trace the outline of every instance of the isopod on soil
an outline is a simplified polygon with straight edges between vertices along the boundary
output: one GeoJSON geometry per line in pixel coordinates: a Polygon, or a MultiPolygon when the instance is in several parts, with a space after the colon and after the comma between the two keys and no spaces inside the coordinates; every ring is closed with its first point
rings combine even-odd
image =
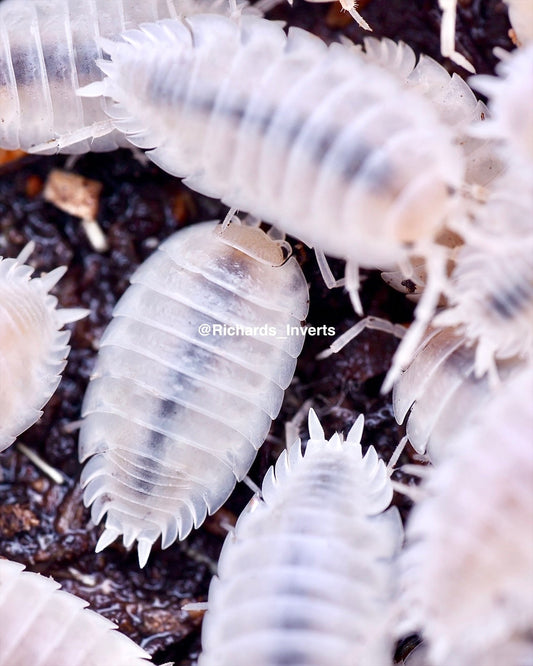
{"type": "Polygon", "coordinates": [[[144,567],[153,544],[161,535],[163,548],[184,537],[225,502],[237,482],[245,477],[281,406],[285,387],[289,386],[304,339],[286,327],[299,327],[308,310],[308,287],[295,257],[285,258],[282,246],[258,228],[232,224],[222,232],[215,221],[187,227],[170,237],[132,276],[131,285],[114,308],[113,317],[101,340],[97,363],[82,406],[83,423],[80,434],[80,460],[87,460],[81,476],[85,505],[92,505],[92,520],[98,524],[107,513],[105,528],[96,548],[100,551],[122,533],[124,545],[129,548],[137,539],[140,565],[144,567]]]}
{"type": "Polygon", "coordinates": [[[203,622],[201,666],[238,666],[252,664],[317,664],[390,666],[392,650],[391,609],[393,561],[401,545],[403,532],[397,508],[388,508],[392,495],[392,486],[385,466],[371,446],[363,457],[360,442],[364,417],[359,417],[345,440],[337,433],[328,441],[313,410],[308,416],[310,437],[303,454],[299,440],[282,453],[276,464],[268,470],[262,485],[262,499],[254,498],[239,518],[234,531],[226,538],[219,561],[218,574],[211,583],[208,599],[208,610],[203,622]]]}
{"type": "Polygon", "coordinates": [[[268,221],[325,252],[367,267],[388,267],[402,260],[420,246],[427,249],[446,221],[464,177],[464,159],[460,147],[453,145],[453,130],[440,122],[432,103],[405,87],[394,75],[367,62],[345,45],[327,44],[303,30],[290,28],[287,36],[280,25],[257,17],[242,16],[239,23],[218,15],[195,15],[183,21],[162,21],[122,34],[123,41],[103,43],[112,60],[98,61],[107,78],[89,87],[81,94],[110,96],[116,103],[108,108],[117,129],[122,130],[133,144],[147,150],[147,155],[166,171],[183,178],[194,189],[268,221]]]}

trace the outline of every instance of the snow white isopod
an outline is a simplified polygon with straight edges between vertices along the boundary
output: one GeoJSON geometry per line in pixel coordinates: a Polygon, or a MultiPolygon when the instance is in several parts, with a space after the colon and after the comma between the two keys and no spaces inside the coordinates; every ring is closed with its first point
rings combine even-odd
{"type": "Polygon", "coordinates": [[[96,548],[100,551],[122,533],[124,545],[129,548],[137,539],[140,564],[144,566],[153,544],[161,534],[163,548],[182,538],[225,502],[237,481],[244,478],[281,407],[284,390],[290,383],[303,342],[303,335],[287,335],[286,325],[299,326],[308,310],[308,287],[295,257],[286,258],[282,245],[257,228],[234,224],[223,230],[213,221],[182,229],[167,240],[131,277],[132,284],[114,308],[113,319],[102,337],[96,366],[82,406],[83,423],[80,435],[80,460],[89,458],[82,473],[85,505],[92,505],[92,520],[98,524],[107,513],[105,529],[96,548]]]}
{"type": "Polygon", "coordinates": [[[385,466],[371,446],[363,457],[360,441],[364,417],[359,417],[345,440],[338,433],[327,441],[315,413],[311,410],[309,417],[310,438],[303,455],[300,440],[296,441],[267,472],[262,488],[263,499],[254,498],[240,517],[233,533],[227,536],[219,561],[218,575],[211,583],[202,634],[202,653],[199,666],[228,666],[296,664],[350,666],[356,665],[389,666],[392,662],[391,602],[394,556],[399,550],[403,533],[397,508],[387,509],[392,497],[392,485],[385,466]]]}

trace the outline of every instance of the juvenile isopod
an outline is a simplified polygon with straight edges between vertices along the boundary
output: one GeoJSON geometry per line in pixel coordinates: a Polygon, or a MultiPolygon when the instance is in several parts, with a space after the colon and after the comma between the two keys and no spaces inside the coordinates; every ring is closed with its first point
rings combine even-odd
{"type": "Polygon", "coordinates": [[[310,438],[303,454],[299,440],[282,453],[276,464],[268,470],[262,485],[262,499],[253,499],[225,541],[219,561],[218,574],[211,583],[202,633],[202,653],[198,666],[227,666],[295,664],[350,666],[354,664],[385,666],[391,665],[391,605],[394,558],[400,548],[403,532],[397,509],[388,507],[392,497],[392,486],[385,466],[371,446],[363,457],[360,442],[364,417],[359,417],[345,440],[337,433],[328,441],[313,410],[308,417],[310,438]]]}
{"type": "Polygon", "coordinates": [[[76,89],[101,79],[101,73],[95,62],[103,53],[98,43],[99,37],[116,38],[119,33],[148,21],[174,17],[199,11],[229,11],[229,3],[221,0],[196,0],[196,4],[188,0],[12,0],[4,0],[0,5],[0,106],[2,110],[2,121],[0,125],[0,147],[8,149],[21,149],[44,153],[82,153],[88,151],[108,151],[127,144],[121,133],[114,130],[105,113],[105,101],[77,97],[76,89]]]}
{"type": "Polygon", "coordinates": [[[533,423],[531,400],[533,393],[533,372],[530,366],[495,392],[487,408],[478,413],[477,423],[464,431],[453,441],[453,453],[431,472],[422,488],[426,495],[413,509],[407,527],[407,547],[401,557],[401,605],[404,615],[403,630],[407,633],[420,630],[428,648],[428,662],[430,666],[454,665],[458,666],[489,665],[523,666],[530,663],[533,650],[530,631],[533,621],[533,540],[530,533],[533,520],[533,450],[531,438],[533,423]]]}
{"type": "Polygon", "coordinates": [[[95,612],[87,609],[88,602],[59,589],[60,585],[51,579],[36,573],[24,571],[24,565],[0,558],[0,666],[143,666],[152,663],[149,655],[131,640],[117,631],[116,625],[95,612]]]}
{"type": "Polygon", "coordinates": [[[228,205],[248,211],[328,253],[368,267],[395,265],[418,247],[427,248],[445,223],[464,175],[464,159],[459,147],[453,145],[453,130],[440,122],[433,106],[420,95],[408,90],[393,74],[366,62],[348,47],[336,43],[328,47],[320,39],[300,29],[290,29],[287,36],[280,25],[257,17],[242,16],[239,23],[217,15],[195,15],[184,21],[162,21],[122,34],[122,43],[104,42],[112,61],[98,61],[107,78],[82,93],[109,96],[117,103],[108,109],[117,128],[124,132],[133,144],[148,150],[147,155],[162,168],[185,179],[185,183],[204,194],[221,198],[228,205]]]}
{"type": "Polygon", "coordinates": [[[308,311],[308,287],[295,257],[286,259],[282,245],[257,228],[232,224],[222,232],[215,221],[187,227],[170,237],[132,276],[131,285],[114,308],[113,317],[101,340],[97,363],[82,406],[83,423],[80,435],[80,460],[88,459],[81,476],[85,505],[92,505],[92,520],[98,524],[107,513],[105,528],[96,548],[100,551],[122,533],[124,545],[129,548],[137,539],[140,565],[144,566],[153,544],[161,534],[163,548],[184,537],[225,502],[238,480],[244,478],[280,409],[284,390],[290,384],[304,337],[295,333],[308,311]]]}
{"type": "Polygon", "coordinates": [[[67,344],[71,333],[62,329],[65,324],[75,321],[87,315],[88,311],[80,308],[57,309],[57,298],[49,293],[66,271],[66,267],[60,267],[43,276],[31,278],[34,268],[25,264],[33,246],[29,244],[17,258],[0,258],[0,452],[5,449],[23,432],[39,419],[43,408],[57,388],[70,348],[67,344]]]}

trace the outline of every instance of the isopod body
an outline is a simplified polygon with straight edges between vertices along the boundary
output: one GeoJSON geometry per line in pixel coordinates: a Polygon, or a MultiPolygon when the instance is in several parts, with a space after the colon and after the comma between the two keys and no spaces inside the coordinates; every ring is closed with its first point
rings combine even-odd
{"type": "Polygon", "coordinates": [[[101,549],[121,534],[127,548],[138,540],[139,560],[144,566],[154,541],[161,535],[163,548],[186,535],[226,501],[237,480],[243,479],[281,406],[284,391],[292,378],[304,336],[287,333],[287,326],[299,327],[308,310],[307,283],[294,256],[284,262],[283,250],[260,229],[232,224],[220,234],[215,221],[192,226],[170,237],[132,276],[131,285],[114,309],[113,318],[102,339],[96,367],[81,408],[84,421],[80,435],[80,460],[90,458],[83,470],[84,502],[92,507],[93,522],[98,523],[107,514],[105,529],[97,548],[101,549]]]}
{"type": "MultiPolygon", "coordinates": [[[[408,367],[398,378],[393,388],[393,407],[397,423],[402,423],[407,416],[406,433],[412,446],[420,453],[427,453],[434,463],[448,456],[457,435],[468,427],[481,409],[486,407],[492,396],[493,388],[486,374],[481,377],[475,376],[476,358],[476,346],[471,344],[453,328],[436,329],[429,331],[416,352],[408,367]]],[[[498,364],[498,374],[501,380],[506,380],[523,365],[517,357],[498,364]]]]}
{"type": "Polygon", "coordinates": [[[31,278],[34,268],[23,263],[23,256],[29,254],[25,249],[17,259],[0,257],[0,452],[8,447],[18,435],[35,423],[42,414],[42,409],[57,388],[70,348],[67,344],[71,333],[62,329],[65,324],[86,316],[87,311],[79,308],[57,309],[57,298],[49,293],[67,269],[60,267],[41,277],[31,278]]]}
{"type": "Polygon", "coordinates": [[[69,593],[59,590],[60,585],[51,579],[36,573],[25,572],[22,564],[0,559],[0,666],[111,666],[146,666],[151,663],[150,656],[130,639],[118,632],[115,624],[87,608],[87,602],[69,593]]]}
{"type": "Polygon", "coordinates": [[[393,560],[402,540],[401,520],[395,507],[386,511],[392,497],[392,486],[385,467],[371,446],[363,457],[360,442],[363,420],[360,416],[345,440],[338,434],[327,440],[315,414],[310,412],[310,438],[303,455],[300,440],[293,444],[268,471],[262,486],[263,500],[254,499],[240,517],[233,533],[228,535],[219,560],[218,575],[211,583],[202,633],[202,653],[198,666],[272,666],[280,664],[314,666],[366,664],[374,666],[389,666],[391,659],[390,607],[393,560]]]}
{"type": "Polygon", "coordinates": [[[533,451],[531,438],[533,427],[531,400],[533,393],[533,374],[531,365],[493,394],[489,406],[477,415],[477,423],[461,433],[454,443],[454,451],[429,476],[423,487],[427,495],[414,508],[407,525],[407,547],[401,557],[402,605],[405,615],[405,632],[421,631],[428,645],[428,663],[432,666],[442,666],[452,663],[458,666],[505,664],[511,666],[523,666],[530,663],[533,652],[530,630],[533,619],[533,540],[530,533],[533,520],[533,451]]]}
{"type": "Polygon", "coordinates": [[[112,61],[99,61],[107,79],[86,92],[109,96],[117,103],[109,109],[117,128],[125,132],[132,143],[148,150],[148,156],[165,170],[183,178],[194,189],[257,216],[331,254],[367,266],[382,266],[397,263],[414,244],[430,242],[444,223],[450,203],[464,176],[464,162],[460,149],[452,144],[453,131],[440,122],[432,105],[420,95],[405,89],[395,76],[366,62],[349,48],[336,43],[328,47],[319,38],[292,27],[287,36],[280,25],[257,17],[243,16],[239,23],[217,15],[195,15],[184,21],[162,21],[122,34],[123,43],[104,43],[112,61]]]}
{"type": "Polygon", "coordinates": [[[120,132],[114,130],[104,111],[105,101],[77,97],[76,90],[80,87],[101,79],[101,73],[95,62],[103,54],[98,42],[99,37],[116,38],[118,34],[143,22],[172,17],[195,11],[200,7],[205,11],[214,11],[216,2],[197,0],[197,6],[185,0],[45,0],[4,0],[0,5],[0,104],[2,111],[2,122],[0,126],[0,147],[8,149],[18,148],[46,153],[62,152],[81,153],[88,151],[108,151],[127,144],[120,132]]]}

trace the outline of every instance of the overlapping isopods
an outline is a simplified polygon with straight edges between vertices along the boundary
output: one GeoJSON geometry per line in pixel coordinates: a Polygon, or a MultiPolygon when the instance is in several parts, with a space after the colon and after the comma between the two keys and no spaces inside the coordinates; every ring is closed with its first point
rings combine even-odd
{"type": "MultiPolygon", "coordinates": [[[[477,137],[471,140],[453,131],[441,130],[437,116],[446,124],[449,118],[443,117],[442,110],[454,117],[457,112],[479,114],[481,108],[463,84],[450,77],[438,65],[410,65],[411,71],[407,75],[414,86],[425,90],[430,103],[417,102],[412,116],[403,107],[416,97],[399,95],[389,76],[378,77],[376,69],[365,67],[363,86],[361,74],[357,90],[349,90],[348,79],[343,73],[348,70],[341,47],[336,46],[328,51],[324,45],[299,30],[292,31],[286,39],[278,27],[256,22],[246,20],[239,24],[208,17],[186,23],[186,31],[176,27],[191,56],[191,70],[176,88],[176,98],[184,108],[183,126],[192,139],[189,145],[182,136],[166,150],[156,151],[156,159],[174,171],[187,174],[195,187],[210,194],[223,195],[227,201],[258,212],[269,219],[291,222],[293,216],[302,214],[325,233],[307,235],[299,226],[287,227],[302,238],[307,238],[340,256],[348,256],[346,229],[353,225],[353,240],[361,244],[351,257],[357,263],[373,266],[391,265],[412,252],[410,244],[435,238],[447,213],[447,206],[453,198],[447,190],[455,189],[463,183],[489,184],[493,176],[492,158],[497,162],[503,158],[509,164],[517,163],[516,155],[522,153],[522,164],[531,158],[531,129],[513,121],[513,113],[518,105],[524,119],[527,106],[516,92],[523,90],[522,72],[529,73],[526,51],[508,60],[501,70],[503,81],[492,79],[485,89],[494,99],[499,93],[501,102],[511,101],[506,110],[508,117],[496,110],[494,121],[477,134],[493,140],[497,135],[492,129],[506,127],[507,135],[500,133],[513,150],[494,155],[470,152],[471,147],[478,151],[477,137]],[[391,146],[401,152],[423,140],[419,136],[431,136],[430,151],[414,160],[404,182],[395,181],[397,164],[386,152],[391,146]],[[384,236],[374,245],[369,231],[374,231],[375,217],[382,209],[382,204],[390,214],[384,227],[384,236]],[[354,192],[336,209],[338,194],[346,184],[352,170],[356,174],[354,192]],[[372,135],[368,146],[361,140],[369,137],[370,122],[383,122],[384,136],[372,135]],[[424,220],[425,214],[433,208],[432,185],[439,190],[440,201],[431,220],[424,220]],[[399,119],[399,127],[387,120],[386,105],[394,99],[394,113],[399,119]],[[182,161],[177,167],[168,156],[177,144],[182,161]],[[430,174],[426,173],[427,155],[433,156],[438,164],[430,174]],[[332,234],[330,222],[340,211],[341,224],[332,234]],[[413,211],[416,225],[405,232],[404,224],[413,211]],[[356,137],[354,152],[346,157],[342,151],[356,137]],[[361,218],[354,221],[352,205],[360,203],[361,218]],[[454,150],[458,141],[469,142],[469,149],[454,150]],[[203,162],[211,150],[219,163],[203,162]],[[238,149],[234,156],[228,147],[235,139],[238,149]],[[285,207],[281,212],[268,206],[278,205],[280,200],[285,207]],[[307,77],[302,73],[308,65],[314,72],[307,77]],[[333,196],[328,200],[324,193],[330,185],[333,196]],[[309,194],[316,185],[319,192],[316,199],[309,194]],[[353,95],[361,96],[360,104],[356,108],[353,95]],[[454,106],[463,94],[464,107],[454,106]],[[205,131],[207,137],[204,144],[197,139],[205,131]],[[312,94],[304,100],[303,91],[309,88],[312,94]],[[225,61],[219,47],[229,50],[225,61]],[[340,172],[334,172],[335,161],[341,164],[340,172]],[[219,26],[221,32],[211,31],[211,24],[219,26]],[[308,116],[311,120],[307,126],[301,121],[308,116]],[[427,133],[420,135],[415,132],[421,127],[427,133]],[[386,149],[376,147],[383,139],[386,149]],[[194,41],[188,41],[190,27],[194,41]],[[263,144],[263,136],[273,144],[263,144]],[[305,208],[305,198],[309,198],[309,208],[305,208]],[[247,87],[253,91],[249,99],[247,87]]],[[[129,546],[138,539],[141,564],[147,559],[153,541],[161,534],[164,546],[183,536],[209,512],[218,506],[253,456],[259,437],[235,451],[214,450],[212,460],[226,476],[201,478],[189,474],[185,483],[173,466],[171,441],[175,435],[168,435],[180,413],[190,409],[189,399],[197,407],[202,407],[207,383],[210,397],[219,388],[222,392],[217,405],[224,405],[229,419],[238,400],[248,400],[254,391],[245,389],[237,396],[234,383],[230,385],[229,361],[218,347],[210,356],[199,340],[186,342],[192,353],[184,355],[188,367],[170,365],[171,345],[158,347],[168,354],[163,363],[145,354],[152,341],[169,340],[168,308],[160,310],[162,328],[143,337],[149,326],[133,302],[137,296],[129,296],[118,305],[115,322],[106,335],[97,372],[86,401],[87,420],[82,435],[82,454],[90,458],[83,476],[88,504],[93,500],[93,518],[99,521],[107,512],[107,523],[99,545],[99,550],[121,533],[129,546]],[[177,400],[169,399],[164,390],[178,373],[186,377],[177,400]],[[141,401],[155,420],[147,424],[139,415],[143,412],[138,407],[141,401]],[[199,366],[208,371],[204,377],[193,374],[199,366]],[[176,518],[174,501],[179,496],[180,507],[176,518]],[[110,432],[116,438],[110,443],[103,440],[110,432]],[[231,394],[231,410],[228,405],[226,392],[231,394]],[[125,424],[131,414],[135,415],[133,423],[125,424]],[[132,387],[129,396],[123,387],[132,387]],[[131,436],[143,432],[141,438],[131,436]]],[[[455,407],[477,404],[480,393],[485,400],[490,396],[487,377],[473,378],[476,371],[481,374],[500,358],[514,359],[516,354],[529,360],[531,345],[531,325],[528,321],[533,301],[530,246],[519,235],[524,228],[530,234],[527,212],[531,210],[531,199],[523,193],[523,184],[517,171],[510,170],[504,179],[500,179],[483,213],[483,235],[496,216],[498,233],[503,232],[505,242],[499,245],[489,236],[479,239],[467,234],[464,250],[457,254],[457,269],[448,285],[446,295],[451,306],[433,322],[458,327],[434,334],[425,343],[409,369],[399,380],[394,400],[402,403],[400,410],[404,412],[414,403],[408,425],[408,433],[419,450],[423,449],[429,436],[430,452],[448,437],[457,424],[448,420],[455,407]],[[519,224],[514,227],[517,243],[504,231],[517,206],[501,206],[502,196],[523,198],[519,224]],[[499,210],[506,209],[502,216],[495,215],[495,197],[500,197],[499,210]],[[445,381],[447,402],[442,400],[442,381],[445,381]]],[[[17,100],[7,128],[11,134],[23,137],[22,145],[26,147],[52,139],[47,148],[76,152],[90,148],[101,150],[113,147],[108,141],[111,136],[120,143],[123,139],[116,130],[102,138],[113,126],[103,114],[104,100],[98,100],[93,107],[96,115],[89,121],[84,117],[55,125],[65,108],[69,119],[75,118],[68,105],[74,100],[74,77],[65,82],[51,64],[70,61],[76,32],[61,9],[60,15],[67,23],[54,23],[51,12],[45,33],[19,29],[23,21],[13,31],[0,21],[0,44],[13,68],[8,68],[3,91],[6,100],[17,100]],[[17,69],[29,35],[33,43],[27,54],[30,62],[38,62],[35,79],[17,69]],[[37,94],[44,105],[28,103],[33,93],[37,94]],[[54,122],[42,123],[42,108],[54,122]],[[16,44],[5,38],[7,33],[17,36],[16,44]],[[67,41],[57,40],[59,32],[67,37],[67,41]],[[66,47],[62,53],[57,45],[63,43],[66,47]],[[38,60],[30,61],[36,52],[38,60]]],[[[465,645],[452,623],[439,625],[439,619],[429,607],[427,629],[431,652],[431,666],[440,666],[446,648],[461,666],[475,663],[485,666],[504,663],[519,666],[532,663],[532,645],[513,621],[523,612],[525,601],[519,612],[505,615],[500,608],[489,609],[489,633],[479,618],[472,619],[474,645],[465,645]],[[498,644],[498,632],[504,626],[505,639],[498,644]],[[486,649],[489,639],[493,641],[489,654],[486,649]]],[[[228,621],[215,618],[217,604],[225,609],[227,600],[237,599],[250,614],[248,626],[256,620],[277,618],[258,603],[246,607],[250,594],[250,580],[246,578],[242,590],[235,585],[225,585],[224,571],[238,569],[229,556],[231,545],[228,541],[221,564],[221,579],[213,587],[214,599],[206,622],[205,639],[216,651],[233,629],[228,621]]],[[[465,524],[469,525],[483,512],[477,510],[480,498],[474,495],[485,490],[486,479],[501,479],[495,469],[499,460],[497,452],[484,470],[489,470],[483,479],[476,478],[466,506],[458,500],[459,511],[456,520],[426,521],[440,525],[432,534],[419,536],[426,546],[417,551],[424,563],[441,562],[447,548],[439,545],[427,545],[440,529],[445,542],[455,526],[460,537],[465,524]]],[[[312,445],[305,456],[296,448],[284,456],[265,484],[265,501],[251,514],[240,519],[236,540],[250,528],[254,515],[266,517],[273,505],[274,489],[285,490],[296,467],[311,459],[312,445]],[[288,462],[295,463],[289,471],[284,467],[288,462]],[[287,475],[282,484],[278,478],[287,475]]],[[[159,38],[168,39],[168,29],[160,26],[137,33],[138,45],[132,32],[125,37],[130,43],[120,47],[108,46],[113,55],[125,53],[124,69],[131,65],[128,54],[159,38]]],[[[322,629],[314,600],[306,608],[283,597],[286,613],[279,622],[285,626],[300,622],[322,629]]],[[[256,430],[263,432],[281,400],[282,384],[275,389],[265,384],[255,405],[262,419],[256,430]],[[260,407],[263,398],[268,407],[260,407]]],[[[446,504],[446,498],[463,497],[471,477],[461,469],[456,478],[438,481],[444,489],[442,497],[433,496],[435,512],[446,504]]],[[[398,57],[402,72],[412,60],[411,49],[371,40],[367,45],[368,55],[398,57]]],[[[145,78],[159,115],[166,100],[173,104],[171,86],[166,86],[164,66],[161,75],[145,78]]],[[[374,625],[364,625],[361,632],[369,641],[368,648],[372,666],[387,662],[388,635],[382,636],[380,645],[372,646],[374,625]]],[[[132,142],[147,148],[152,129],[127,117],[118,119],[117,126],[132,134],[132,142]]],[[[470,458],[458,457],[454,464],[457,471],[461,465],[468,471],[475,470],[488,450],[477,448],[470,458]]],[[[180,446],[179,454],[191,467],[201,463],[206,452],[193,446],[190,450],[180,446]]],[[[98,6],[99,16],[93,13],[87,25],[93,29],[112,7],[129,11],[126,1],[98,6]]],[[[382,542],[385,560],[390,560],[397,534],[393,537],[395,518],[385,520],[391,538],[382,542]]],[[[288,511],[294,511],[297,523],[302,515],[294,507],[299,500],[306,506],[313,504],[298,486],[293,505],[284,495],[288,511]]],[[[164,289],[158,272],[146,269],[136,275],[149,277],[149,289],[164,289]]],[[[315,592],[324,578],[310,580],[307,570],[298,580],[307,591],[315,592]]],[[[45,4],[40,0],[32,5],[24,3],[33,26],[45,4]]],[[[519,537],[523,513],[513,517],[509,527],[510,541],[519,537]]],[[[530,7],[518,0],[508,0],[515,17],[525,16],[530,7]]],[[[167,15],[168,3],[159,14],[160,4],[148,2],[138,8],[140,12],[156,10],[156,18],[167,15]]],[[[211,303],[202,289],[188,291],[192,280],[181,293],[211,303]]],[[[59,8],[80,8],[73,0],[64,3],[46,4],[54,13],[59,8]]],[[[89,58],[86,63],[96,77],[78,81],[80,85],[101,78],[89,58]]],[[[424,661],[428,656],[420,649],[405,663],[424,661]]],[[[288,543],[304,541],[302,534],[297,533],[292,540],[287,531],[282,537],[288,543]]],[[[156,297],[150,292],[144,303],[157,310],[156,297]]],[[[239,381],[251,375],[250,368],[238,367],[239,381]]],[[[420,509],[414,521],[413,534],[420,526],[424,509],[420,509]]],[[[519,26],[515,18],[515,30],[527,40],[527,26],[519,26]]],[[[198,421],[189,421],[190,432],[203,432],[198,421]]],[[[235,253],[245,246],[234,239],[228,244],[235,253]]],[[[111,88],[115,83],[113,66],[107,64],[111,88]]],[[[166,131],[161,121],[165,114],[155,116],[158,130],[166,131]]],[[[321,490],[341,493],[340,488],[325,484],[321,490]]],[[[486,551],[480,547],[476,554],[483,566],[486,551]]],[[[312,645],[321,648],[326,644],[321,634],[312,645]]],[[[340,593],[330,600],[333,607],[344,599],[340,593]]],[[[529,460],[520,470],[523,475],[532,470],[529,460]]],[[[517,591],[524,576],[517,575],[513,588],[517,591]]],[[[326,465],[315,473],[319,476],[327,476],[326,465]]],[[[469,574],[466,579],[474,587],[478,580],[469,574]]],[[[243,419],[238,421],[240,430],[250,427],[243,419]]],[[[0,7],[16,6],[14,0],[7,0],[0,7]]],[[[498,427],[508,416],[507,411],[493,427],[498,427]]],[[[332,585],[326,590],[333,595],[340,590],[332,585]]],[[[87,2],[79,13],[80,18],[88,7],[95,7],[87,2]]],[[[478,600],[488,591],[479,586],[478,600]]],[[[250,552],[257,552],[259,545],[250,543],[250,552]]],[[[494,545],[493,533],[489,533],[488,546],[494,545]]],[[[296,649],[303,649],[308,645],[300,640],[296,649]]],[[[211,654],[206,650],[205,663],[210,664],[211,654]]],[[[331,643],[324,651],[331,660],[331,643]]],[[[453,2],[442,2],[445,8],[453,7],[453,2]]],[[[229,641],[227,648],[230,652],[236,644],[229,641]]],[[[253,647],[260,650],[263,644],[259,640],[253,647]]],[[[111,114],[120,115],[121,110],[116,107],[111,114]]],[[[141,96],[139,106],[145,105],[146,99],[141,96]]],[[[361,593],[368,592],[361,580],[361,593]]],[[[487,545],[480,537],[475,544],[487,545]]],[[[413,597],[421,591],[413,586],[413,597]]],[[[495,569],[487,566],[486,570],[492,575],[495,569]]],[[[379,550],[374,540],[372,553],[379,550]]],[[[83,99],[83,106],[95,100],[83,99]]],[[[381,561],[383,575],[388,570],[381,561]]],[[[444,469],[452,470],[451,460],[444,469]]],[[[379,475],[383,475],[383,468],[379,464],[379,475]]],[[[132,20],[133,25],[146,19],[132,20]]],[[[312,528],[319,527],[316,522],[310,523],[312,528]]],[[[273,292],[269,283],[268,298],[273,292]]],[[[531,619],[529,606],[525,613],[531,619]]],[[[528,558],[527,553],[517,568],[528,558]]],[[[387,68],[390,62],[381,62],[387,68]]]]}
{"type": "Polygon", "coordinates": [[[452,663],[463,666],[503,663],[510,666],[521,666],[530,662],[533,649],[530,632],[533,616],[533,541],[530,528],[533,523],[533,448],[531,438],[533,431],[533,413],[531,402],[533,391],[533,370],[530,366],[494,394],[488,409],[478,414],[477,423],[456,438],[452,455],[433,471],[424,487],[428,496],[419,502],[410,516],[407,532],[408,544],[402,556],[402,603],[407,631],[420,630],[427,641],[431,666],[441,666],[452,663]]]}
{"type": "Polygon", "coordinates": [[[71,332],[62,329],[65,324],[83,318],[89,312],[79,308],[57,309],[57,298],[49,293],[66,271],[66,267],[60,267],[43,276],[31,278],[34,269],[24,263],[31,249],[31,244],[16,258],[0,258],[0,452],[6,448],[23,432],[39,419],[42,409],[57,388],[70,348],[68,344],[71,332]]]}
{"type": "Polygon", "coordinates": [[[124,666],[147,666],[151,661],[150,656],[132,641],[118,631],[115,624],[87,608],[87,602],[71,594],[60,590],[60,585],[50,578],[34,573],[24,571],[24,566],[18,563],[0,559],[0,666],[124,666]]]}
{"type": "Polygon", "coordinates": [[[138,26],[143,22],[174,17],[199,11],[226,11],[226,4],[217,0],[195,0],[196,4],[187,0],[12,0],[4,0],[0,5],[0,103],[2,111],[2,122],[0,126],[0,146],[9,149],[19,148],[44,153],[82,153],[88,151],[108,151],[127,144],[121,133],[114,130],[105,113],[105,101],[81,98],[75,94],[77,89],[102,78],[95,60],[103,55],[98,42],[99,37],[117,38],[122,31],[138,26]]]}
{"type": "Polygon", "coordinates": [[[387,509],[392,497],[392,486],[385,467],[371,446],[363,457],[360,442],[364,417],[358,419],[345,440],[337,433],[328,441],[313,410],[309,417],[310,438],[302,455],[300,440],[293,444],[268,471],[263,482],[261,500],[254,499],[238,520],[234,533],[228,535],[219,560],[218,576],[211,583],[202,636],[203,653],[199,662],[200,666],[238,666],[252,663],[258,666],[317,664],[390,666],[391,662],[391,610],[393,559],[400,547],[403,533],[397,508],[387,509]]]}
{"type": "MultiPolygon", "coordinates": [[[[407,418],[406,433],[412,446],[420,453],[427,452],[433,463],[447,455],[455,437],[475,419],[479,411],[489,403],[492,396],[492,387],[488,375],[476,378],[476,346],[471,344],[454,328],[435,328],[429,331],[406,370],[400,376],[393,388],[393,406],[396,419],[400,424],[407,418]]],[[[500,380],[505,381],[524,364],[518,358],[511,358],[497,366],[500,380]]]]}
{"type": "Polygon", "coordinates": [[[127,548],[137,540],[140,564],[144,566],[153,544],[161,534],[163,548],[186,535],[226,501],[237,480],[244,478],[280,409],[284,391],[292,379],[304,335],[287,335],[286,325],[298,327],[308,312],[308,291],[306,281],[294,256],[286,261],[281,246],[258,228],[233,224],[219,234],[216,221],[190,226],[169,238],[131,277],[131,285],[114,309],[113,318],[101,341],[97,364],[81,410],[84,420],[80,435],[80,460],[89,459],[82,473],[85,505],[92,505],[93,522],[98,523],[107,513],[105,529],[96,549],[103,548],[121,534],[127,548]]]}
{"type": "Polygon", "coordinates": [[[111,96],[116,103],[110,110],[117,128],[125,132],[132,144],[149,150],[146,154],[166,171],[184,178],[190,187],[258,216],[335,256],[348,258],[361,265],[374,267],[395,264],[416,246],[430,243],[441,229],[464,175],[464,160],[460,149],[453,144],[453,130],[441,123],[431,103],[408,89],[393,75],[369,64],[344,45],[326,43],[299,29],[290,28],[287,36],[279,25],[257,17],[241,17],[239,23],[218,15],[196,15],[184,21],[163,21],[123,35],[124,43],[104,43],[112,61],[99,61],[107,79],[87,89],[84,94],[111,96]]]}

